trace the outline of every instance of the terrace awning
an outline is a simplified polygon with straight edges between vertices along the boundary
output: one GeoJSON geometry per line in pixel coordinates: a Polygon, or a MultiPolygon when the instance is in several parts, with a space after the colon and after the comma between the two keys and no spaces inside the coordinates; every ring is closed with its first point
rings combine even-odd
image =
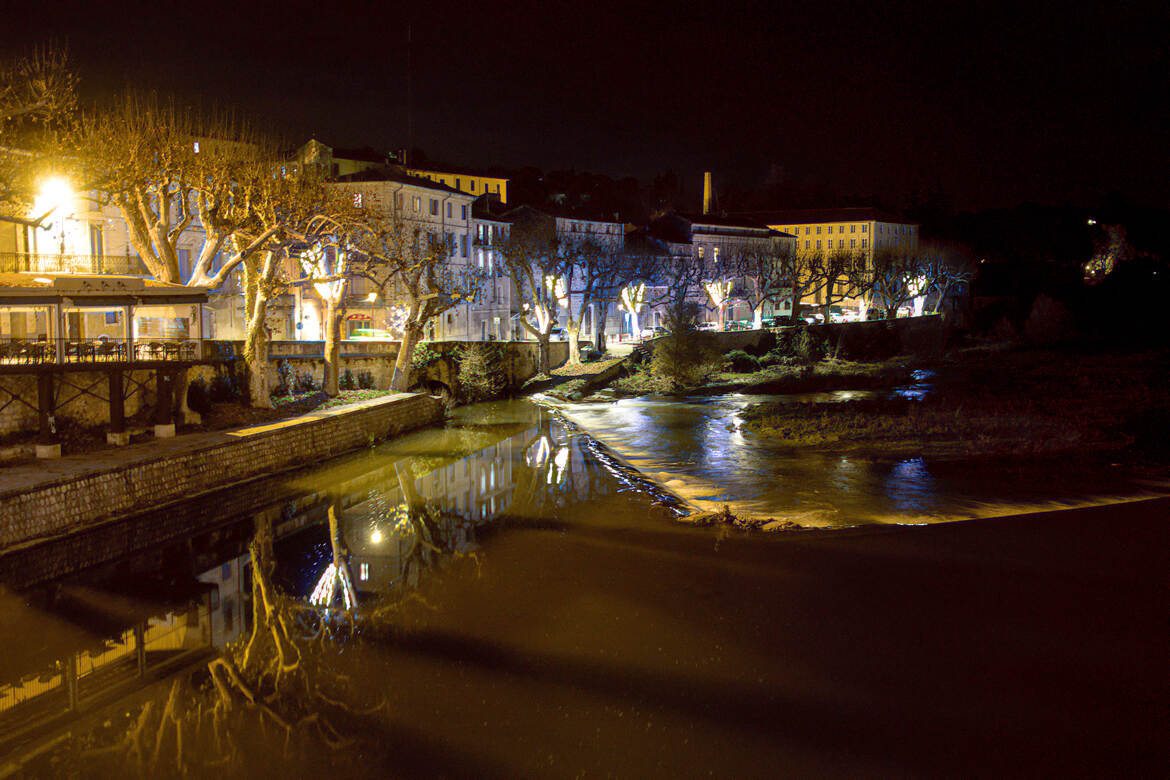
{"type": "Polygon", "coordinates": [[[0,306],[59,304],[67,306],[117,306],[199,304],[208,301],[208,289],[201,287],[193,287],[130,276],[60,274],[28,272],[0,273],[0,306]]]}

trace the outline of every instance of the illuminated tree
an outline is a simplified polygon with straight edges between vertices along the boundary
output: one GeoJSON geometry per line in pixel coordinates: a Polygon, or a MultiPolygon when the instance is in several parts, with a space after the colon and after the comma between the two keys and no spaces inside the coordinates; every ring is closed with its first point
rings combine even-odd
{"type": "Polygon", "coordinates": [[[809,280],[811,287],[810,293],[820,298],[824,311],[824,322],[831,322],[831,307],[848,300],[865,298],[873,289],[874,275],[867,266],[865,253],[860,251],[832,250],[824,253],[818,252],[807,257],[809,280]]]}
{"type": "Polygon", "coordinates": [[[358,241],[359,250],[367,257],[366,266],[359,274],[370,280],[389,304],[406,310],[401,322],[402,336],[391,382],[391,389],[405,391],[410,385],[411,363],[415,347],[422,341],[426,328],[433,319],[461,303],[475,301],[484,280],[484,272],[468,264],[456,262],[452,237],[430,231],[427,224],[406,218],[396,206],[370,201],[368,231],[358,241]]]}
{"type": "Polygon", "coordinates": [[[76,105],[76,76],[69,70],[67,54],[63,48],[47,46],[0,63],[0,220],[35,227],[40,225],[49,214],[29,214],[33,199],[44,178],[66,174],[73,164],[61,137],[74,120],[76,105]]]}
{"type": "Polygon", "coordinates": [[[793,278],[794,252],[779,241],[774,240],[765,246],[754,244],[737,249],[729,258],[735,276],[740,282],[737,291],[753,312],[753,328],[762,329],[763,310],[768,302],[776,307],[785,299],[794,297],[793,278]]]}
{"type": "Polygon", "coordinates": [[[573,262],[563,253],[555,232],[555,222],[537,217],[514,223],[506,240],[496,248],[505,272],[512,284],[515,300],[521,302],[520,323],[525,330],[536,338],[539,344],[539,373],[547,376],[551,370],[549,343],[553,326],[557,323],[558,309],[568,305],[567,279],[573,262]]]}

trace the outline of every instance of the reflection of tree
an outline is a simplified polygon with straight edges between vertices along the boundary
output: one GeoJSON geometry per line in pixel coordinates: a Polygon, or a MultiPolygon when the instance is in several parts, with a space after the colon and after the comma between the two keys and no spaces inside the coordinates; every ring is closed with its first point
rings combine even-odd
{"type": "MultiPolygon", "coordinates": [[[[264,512],[256,518],[256,532],[249,546],[252,565],[252,627],[248,638],[208,664],[207,685],[199,684],[198,677],[175,681],[164,705],[156,710],[155,701],[147,701],[119,743],[78,755],[91,774],[95,757],[114,762],[111,775],[207,774],[228,767],[243,774],[267,774],[275,757],[268,749],[274,728],[285,759],[294,763],[315,755],[322,747],[339,750],[355,743],[351,735],[363,731],[362,721],[384,707],[384,700],[374,704],[335,669],[334,631],[327,630],[335,610],[313,608],[280,592],[273,583],[274,563],[272,517],[264,512]]],[[[330,507],[330,531],[334,544],[334,562],[344,565],[339,544],[336,515],[330,507]]]]}

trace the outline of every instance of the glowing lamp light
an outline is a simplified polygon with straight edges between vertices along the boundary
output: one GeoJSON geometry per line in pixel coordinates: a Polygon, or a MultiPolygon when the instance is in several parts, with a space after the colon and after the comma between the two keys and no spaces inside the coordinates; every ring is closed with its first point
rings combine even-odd
{"type": "Polygon", "coordinates": [[[375,544],[379,544],[383,541],[383,536],[380,530],[374,530],[370,537],[371,543],[375,544]]]}
{"type": "Polygon", "coordinates": [[[74,198],[74,193],[68,181],[60,177],[51,177],[43,183],[35,205],[34,210],[41,214],[68,206],[74,198]]]}
{"type": "Polygon", "coordinates": [[[377,292],[370,292],[367,297],[367,302],[375,302],[377,298],[377,292]]]}

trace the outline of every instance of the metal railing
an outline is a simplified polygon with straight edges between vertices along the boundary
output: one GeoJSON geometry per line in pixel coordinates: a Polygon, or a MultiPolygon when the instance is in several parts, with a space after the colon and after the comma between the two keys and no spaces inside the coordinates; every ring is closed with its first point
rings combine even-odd
{"type": "Polygon", "coordinates": [[[141,258],[135,256],[113,255],[92,255],[0,252],[0,272],[10,273],[23,272],[69,273],[80,274],[107,274],[145,276],[149,274],[141,258]]]}
{"type": "Polygon", "coordinates": [[[100,338],[92,339],[34,339],[11,337],[0,337],[0,365],[35,365],[65,363],[99,363],[142,361],[193,361],[201,358],[199,342],[192,339],[141,337],[131,342],[125,339],[100,338]]]}

